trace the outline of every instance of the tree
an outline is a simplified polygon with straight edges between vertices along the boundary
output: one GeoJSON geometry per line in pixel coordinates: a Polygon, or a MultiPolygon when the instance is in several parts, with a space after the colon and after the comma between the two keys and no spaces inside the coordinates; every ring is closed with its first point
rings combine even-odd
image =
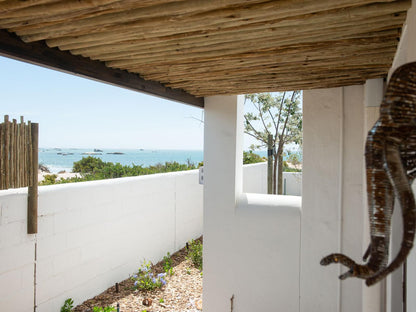
{"type": "Polygon", "coordinates": [[[272,193],[276,195],[276,181],[278,186],[277,190],[277,194],[282,194],[282,184],[283,154],[285,145],[292,143],[301,144],[302,140],[302,115],[300,107],[300,91],[295,91],[291,92],[286,92],[278,93],[274,95],[270,93],[263,93],[246,95],[245,100],[245,105],[251,105],[252,110],[245,114],[245,133],[253,137],[258,140],[261,144],[251,146],[252,149],[257,149],[263,147],[268,147],[268,138],[271,136],[273,165],[272,193]]]}

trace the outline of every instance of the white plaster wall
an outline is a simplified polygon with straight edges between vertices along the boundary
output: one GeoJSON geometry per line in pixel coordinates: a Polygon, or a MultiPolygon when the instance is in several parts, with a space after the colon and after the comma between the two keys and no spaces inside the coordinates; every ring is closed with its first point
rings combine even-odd
{"type": "Polygon", "coordinates": [[[168,251],[172,253],[184,246],[185,242],[202,234],[202,187],[198,182],[198,170],[146,176],[52,186],[39,187],[38,235],[26,235],[26,209],[27,194],[25,189],[0,191],[1,222],[0,227],[0,306],[11,311],[33,311],[34,293],[34,268],[35,244],[37,248],[36,277],[36,293],[37,311],[58,311],[66,298],[72,297],[76,304],[96,295],[115,283],[126,278],[136,270],[144,259],[156,262],[160,260],[168,251]]]}
{"type": "MultiPolygon", "coordinates": [[[[243,192],[248,193],[252,193],[267,194],[267,161],[262,163],[244,165],[243,170],[243,192]]],[[[283,182],[286,186],[286,193],[283,195],[288,195],[301,196],[302,184],[302,172],[283,172],[283,182]]]]}
{"type": "Polygon", "coordinates": [[[264,163],[260,163],[244,165],[243,178],[243,192],[249,192],[254,193],[267,194],[267,162],[262,162],[264,163]]]}
{"type": "Polygon", "coordinates": [[[157,175],[152,175],[136,178],[128,178],[45,187],[39,189],[39,233],[37,237],[37,303],[39,311],[53,311],[69,296],[79,303],[97,294],[113,284],[126,278],[136,270],[145,258],[155,263],[161,259],[168,252],[172,253],[184,246],[185,242],[202,234],[202,188],[198,183],[197,171],[157,175]]]}
{"type": "MultiPolygon", "coordinates": [[[[35,245],[37,246],[36,287],[38,311],[58,311],[65,299],[72,297],[76,304],[96,295],[115,283],[124,279],[134,272],[145,258],[154,262],[159,261],[168,251],[172,253],[184,246],[185,242],[202,234],[202,187],[198,181],[198,170],[182,172],[53,186],[44,186],[39,188],[39,233],[35,235],[28,235],[26,229],[27,192],[24,188],[4,191],[0,191],[0,307],[6,311],[33,311],[34,297],[34,283],[35,245]]],[[[248,191],[256,192],[260,184],[262,166],[244,167],[245,177],[252,184],[245,186],[248,191]]]]}
{"type": "MultiPolygon", "coordinates": [[[[412,7],[408,12],[407,17],[399,44],[389,76],[393,73],[396,68],[406,63],[416,61],[416,0],[412,0],[412,7]]],[[[388,277],[387,284],[387,310],[392,312],[402,310],[402,266],[388,277]]],[[[416,252],[414,247],[408,258],[407,265],[407,311],[416,311],[416,299],[414,295],[416,291],[416,252]]],[[[395,209],[393,220],[392,241],[391,248],[391,252],[394,256],[400,247],[402,235],[402,224],[399,209],[395,209]]],[[[399,207],[396,203],[395,207],[399,207]]],[[[415,190],[415,185],[412,186],[415,190]]]]}
{"type": "Polygon", "coordinates": [[[284,182],[283,189],[283,195],[287,195],[300,196],[302,195],[302,173],[300,172],[283,172],[283,184],[284,182]]]}
{"type": "Polygon", "coordinates": [[[34,268],[35,240],[33,235],[27,235],[27,220],[26,216],[27,198],[27,192],[22,189],[17,190],[1,191],[0,204],[0,310],[5,311],[28,312],[33,312],[34,294],[34,268]]]}
{"type": "Polygon", "coordinates": [[[252,194],[246,193],[239,198],[235,214],[232,255],[234,262],[231,268],[234,274],[234,285],[232,291],[234,295],[234,311],[276,311],[299,312],[299,306],[300,225],[301,203],[301,197],[293,196],[252,194]]]}
{"type": "MultiPolygon", "coordinates": [[[[384,90],[384,79],[380,78],[381,79],[375,79],[367,80],[364,87],[365,89],[365,120],[363,137],[367,138],[368,132],[379,118],[379,109],[383,98],[384,90]]],[[[385,303],[386,297],[386,281],[384,280],[371,287],[363,287],[363,311],[377,311],[384,312],[386,307],[385,303]]],[[[366,183],[366,175],[363,176],[364,181],[363,185],[364,207],[363,211],[364,227],[363,245],[364,249],[363,254],[366,250],[370,235],[370,228],[368,211],[366,183]]],[[[363,172],[365,172],[365,168],[363,165],[363,172]]]]}
{"type": "Polygon", "coordinates": [[[205,125],[204,170],[205,174],[204,197],[204,283],[203,292],[205,312],[226,312],[231,310],[240,312],[263,311],[299,311],[300,210],[300,197],[242,193],[241,184],[241,163],[243,128],[243,104],[242,97],[232,96],[218,96],[205,98],[205,125]]]}
{"type": "Polygon", "coordinates": [[[308,312],[321,311],[362,311],[362,280],[352,279],[340,282],[337,276],[346,269],[334,264],[326,268],[319,264],[322,257],[334,252],[346,253],[357,261],[361,261],[363,246],[363,187],[364,135],[364,90],[362,86],[304,91],[303,107],[304,121],[302,212],[300,311],[308,312]]]}
{"type": "Polygon", "coordinates": [[[236,259],[233,252],[233,246],[235,242],[233,237],[235,212],[237,198],[242,194],[242,157],[243,151],[242,147],[243,129],[243,98],[236,96],[214,96],[205,98],[204,147],[204,234],[204,248],[203,252],[204,262],[204,285],[203,289],[204,307],[204,312],[215,312],[230,311],[230,299],[235,291],[234,284],[235,275],[233,269],[236,259]]]}

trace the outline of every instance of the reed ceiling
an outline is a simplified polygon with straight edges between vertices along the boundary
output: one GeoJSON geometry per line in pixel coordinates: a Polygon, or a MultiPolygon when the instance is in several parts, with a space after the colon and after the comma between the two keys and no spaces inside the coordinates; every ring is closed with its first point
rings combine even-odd
{"type": "MultiPolygon", "coordinates": [[[[14,39],[23,41],[15,45],[23,49],[26,44],[29,49],[20,55],[17,47],[11,48],[7,38],[0,42],[1,54],[30,60],[30,49],[44,48],[37,58],[48,58],[50,48],[51,55],[58,51],[75,57],[86,66],[91,59],[91,64],[100,64],[116,73],[127,72],[148,81],[155,82],[155,86],[196,97],[225,94],[242,94],[260,92],[335,87],[363,83],[366,79],[385,77],[393,59],[407,11],[411,4],[411,0],[336,0],[285,0],[275,1],[253,0],[95,0],[32,0],[22,1],[0,0],[0,28],[14,39]]],[[[61,62],[52,60],[45,65],[59,68],[61,62]]]]}

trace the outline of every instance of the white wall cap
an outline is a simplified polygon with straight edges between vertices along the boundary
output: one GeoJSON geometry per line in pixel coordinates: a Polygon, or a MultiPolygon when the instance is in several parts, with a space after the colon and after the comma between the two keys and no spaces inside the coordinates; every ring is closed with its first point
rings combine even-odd
{"type": "Polygon", "coordinates": [[[253,207],[260,208],[272,209],[280,212],[287,211],[295,213],[300,215],[301,212],[302,198],[301,196],[275,195],[260,194],[250,193],[243,193],[238,199],[237,205],[237,209],[252,209],[253,207]]]}

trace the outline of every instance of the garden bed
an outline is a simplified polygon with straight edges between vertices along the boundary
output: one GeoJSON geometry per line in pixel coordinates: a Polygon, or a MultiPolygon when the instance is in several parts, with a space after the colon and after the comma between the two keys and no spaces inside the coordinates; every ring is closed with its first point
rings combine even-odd
{"type": "MultiPolygon", "coordinates": [[[[202,310],[202,272],[195,268],[191,261],[186,259],[187,253],[186,247],[171,256],[173,272],[173,275],[165,277],[167,283],[162,287],[151,291],[139,290],[134,290],[134,281],[130,278],[118,283],[118,287],[114,286],[97,296],[84,302],[80,305],[74,308],[73,312],[86,312],[93,311],[93,307],[102,307],[111,306],[116,308],[119,303],[120,312],[196,312],[202,310]],[[150,306],[146,305],[151,302],[150,306]]],[[[163,261],[153,267],[156,274],[164,272],[163,261]]]]}

